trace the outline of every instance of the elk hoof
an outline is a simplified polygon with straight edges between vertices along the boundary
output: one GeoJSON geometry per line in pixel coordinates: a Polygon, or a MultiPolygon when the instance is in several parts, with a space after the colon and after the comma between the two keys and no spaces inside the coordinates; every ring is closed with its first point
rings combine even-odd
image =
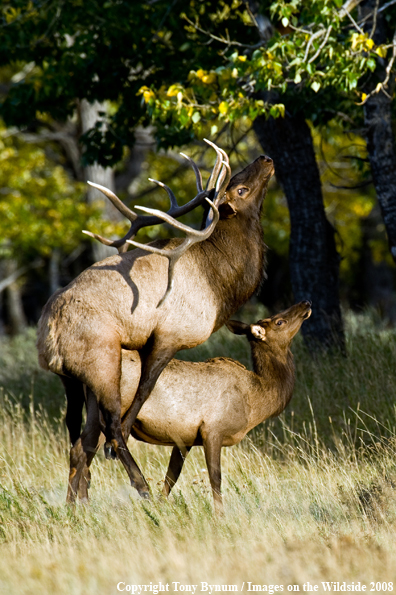
{"type": "Polygon", "coordinates": [[[109,460],[110,459],[117,459],[117,456],[115,451],[111,444],[112,443],[107,442],[104,446],[104,450],[105,458],[109,460]]]}

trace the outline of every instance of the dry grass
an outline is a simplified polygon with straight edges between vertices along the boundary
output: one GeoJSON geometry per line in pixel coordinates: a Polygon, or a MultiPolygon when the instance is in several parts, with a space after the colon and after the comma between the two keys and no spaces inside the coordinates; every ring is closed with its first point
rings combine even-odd
{"type": "MultiPolygon", "coordinates": [[[[5,387],[0,410],[0,593],[13,594],[102,595],[117,594],[117,582],[132,584],[169,583],[171,593],[175,582],[200,585],[201,581],[241,587],[243,582],[270,585],[299,585],[302,592],[305,581],[363,581],[370,587],[370,581],[396,582],[396,494],[394,379],[395,332],[373,326],[367,317],[360,323],[353,318],[349,327],[349,358],[319,357],[317,361],[309,360],[301,344],[296,345],[298,384],[292,406],[284,419],[260,429],[240,446],[223,450],[224,518],[215,520],[201,448],[193,449],[175,491],[167,502],[159,498],[170,449],[145,445],[129,443],[153,490],[152,503],[137,500],[119,463],[104,460],[100,452],[92,467],[91,506],[72,509],[64,505],[68,469],[66,432],[60,420],[62,403],[61,392],[46,379],[40,402],[51,401],[51,408],[29,407],[30,379],[18,382],[22,349],[3,342],[2,359],[9,361],[0,381],[5,387]]],[[[210,355],[220,354],[222,347],[241,359],[243,344],[231,342],[222,334],[214,337],[210,355]]],[[[31,338],[25,338],[26,349],[31,352],[31,338]]]]}

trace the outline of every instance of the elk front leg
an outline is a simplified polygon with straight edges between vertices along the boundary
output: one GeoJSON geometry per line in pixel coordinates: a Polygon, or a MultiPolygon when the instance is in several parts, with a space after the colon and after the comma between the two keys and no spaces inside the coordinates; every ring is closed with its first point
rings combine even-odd
{"type": "Polygon", "coordinates": [[[142,359],[142,369],[140,381],[133,402],[124,416],[122,424],[124,436],[127,438],[131,432],[132,427],[135,422],[139,412],[144,403],[147,399],[152,391],[158,378],[163,370],[176,353],[177,349],[168,347],[158,346],[154,344],[147,356],[141,353],[142,359]]]}
{"type": "Polygon", "coordinates": [[[214,504],[216,514],[223,514],[223,505],[221,491],[221,454],[222,440],[219,435],[209,435],[203,438],[203,442],[206,462],[208,468],[208,472],[213,494],[214,504]]]}
{"type": "Polygon", "coordinates": [[[149,487],[143,475],[128,449],[126,442],[124,438],[121,425],[120,410],[101,408],[106,428],[106,441],[109,442],[117,457],[120,460],[128,474],[132,486],[135,487],[141,497],[146,499],[150,499],[149,487]]]}
{"type": "Polygon", "coordinates": [[[186,457],[191,447],[182,447],[174,446],[172,450],[171,456],[163,488],[162,493],[167,498],[171,490],[175,484],[180,474],[186,457]]]}

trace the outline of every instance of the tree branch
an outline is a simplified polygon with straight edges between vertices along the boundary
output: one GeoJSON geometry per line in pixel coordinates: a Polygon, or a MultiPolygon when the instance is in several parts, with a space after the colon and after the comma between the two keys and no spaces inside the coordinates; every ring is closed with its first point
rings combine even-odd
{"type": "Polygon", "coordinates": [[[373,25],[369,36],[372,40],[376,27],[377,23],[377,19],[379,4],[379,0],[376,0],[376,3],[373,16],[373,25]]]}
{"type": "Polygon", "coordinates": [[[339,11],[338,14],[341,19],[345,17],[347,15],[355,8],[359,5],[362,0],[347,0],[343,5],[339,11]]]}
{"type": "Polygon", "coordinates": [[[332,30],[332,26],[331,24],[327,30],[325,38],[322,43],[319,47],[317,51],[314,55],[315,56],[311,57],[308,63],[310,64],[311,63],[319,56],[322,50],[326,44],[332,30]]]}
{"type": "Polygon", "coordinates": [[[236,41],[232,41],[229,39],[225,39],[217,36],[203,29],[198,25],[190,20],[185,14],[184,19],[197,31],[201,33],[214,40],[224,44],[228,46],[232,46],[239,47],[252,50],[260,48],[264,45],[264,41],[261,41],[254,45],[244,44],[236,41]]]}
{"type": "Polygon", "coordinates": [[[381,91],[391,100],[393,98],[389,94],[385,89],[389,81],[393,65],[396,58],[396,31],[395,31],[392,45],[393,49],[392,56],[386,68],[386,75],[384,80],[382,83],[378,83],[375,89],[372,90],[359,105],[363,105],[367,102],[369,98],[381,91]]]}
{"type": "Polygon", "coordinates": [[[365,33],[359,26],[353,18],[349,12],[345,13],[353,24],[354,26],[361,35],[365,35],[365,33]]]}
{"type": "Polygon", "coordinates": [[[379,7],[378,13],[379,13],[385,10],[392,5],[396,4],[396,0],[391,0],[388,2],[380,8],[379,7]]]}

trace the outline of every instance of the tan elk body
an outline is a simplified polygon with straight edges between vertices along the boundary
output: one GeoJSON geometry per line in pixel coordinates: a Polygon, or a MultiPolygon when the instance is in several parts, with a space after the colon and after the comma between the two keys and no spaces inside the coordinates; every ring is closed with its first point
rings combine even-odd
{"type": "MultiPolygon", "coordinates": [[[[143,497],[149,497],[148,486],[126,446],[125,437],[129,434],[140,408],[151,392],[159,375],[178,350],[193,347],[203,342],[227,320],[254,292],[262,279],[265,249],[260,220],[261,209],[268,182],[273,173],[272,161],[266,157],[260,157],[241,172],[220,186],[214,201],[217,205],[220,219],[209,238],[193,245],[170,267],[166,257],[139,248],[106,259],[90,267],[65,288],[54,294],[44,308],[39,322],[37,347],[41,366],[59,375],[64,383],[67,399],[66,421],[74,451],[75,466],[71,468],[69,502],[78,491],[80,477],[77,471],[85,385],[92,394],[90,398],[97,401],[103,419],[106,438],[127,471],[131,482],[143,497]],[[138,350],[142,362],[141,375],[131,407],[126,411],[120,407],[121,349],[138,350]],[[173,271],[173,289],[169,291],[168,269],[173,271]]],[[[180,239],[152,243],[147,249],[174,248],[180,245],[180,239]]],[[[197,185],[201,192],[192,202],[204,194],[197,172],[197,185]]],[[[127,208],[115,197],[123,214],[127,208]]],[[[137,216],[132,212],[131,221],[137,216]]],[[[94,455],[87,453],[88,459],[94,455]]]]}
{"type": "MultiPolygon", "coordinates": [[[[161,374],[150,396],[143,406],[132,429],[132,435],[139,440],[154,444],[174,446],[163,492],[168,495],[179,475],[187,452],[193,445],[203,445],[216,507],[219,511],[222,507],[220,454],[222,447],[238,444],[249,431],[264,420],[280,414],[290,401],[294,387],[295,374],[292,354],[290,350],[291,341],[311,312],[311,302],[302,302],[277,315],[250,325],[235,321],[229,321],[226,326],[235,333],[247,335],[251,349],[254,371],[249,371],[237,361],[223,357],[211,359],[204,362],[187,362],[173,359],[161,374]]],[[[138,352],[123,350],[121,384],[122,411],[126,411],[131,405],[140,377],[141,364],[138,352]]],[[[82,434],[83,450],[97,449],[96,438],[99,432],[99,412],[93,399],[87,405],[89,420],[82,434]]],[[[85,465],[85,458],[81,457],[80,466],[85,465]]],[[[89,472],[85,468],[85,477],[89,478],[89,472]]]]}

